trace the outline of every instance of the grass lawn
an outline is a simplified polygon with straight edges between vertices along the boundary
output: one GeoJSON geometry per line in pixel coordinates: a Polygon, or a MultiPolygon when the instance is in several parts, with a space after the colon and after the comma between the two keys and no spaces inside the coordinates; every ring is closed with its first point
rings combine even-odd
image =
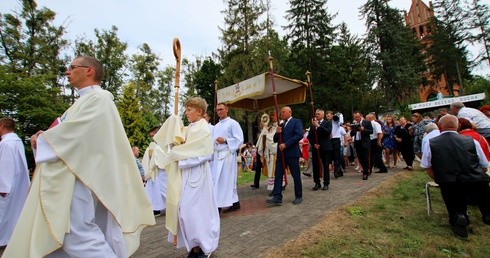
{"type": "Polygon", "coordinates": [[[391,184],[385,185],[374,191],[368,193],[360,200],[325,217],[325,221],[314,227],[309,235],[301,237],[283,251],[288,253],[291,257],[490,257],[490,226],[483,224],[480,213],[477,207],[469,207],[469,214],[471,223],[468,228],[469,234],[469,239],[460,238],[453,234],[448,223],[447,214],[439,189],[431,188],[432,206],[434,212],[431,216],[427,215],[424,187],[429,178],[423,171],[416,171],[398,174],[391,184]]]}
{"type": "MultiPolygon", "coordinates": [[[[249,172],[244,172],[240,171],[238,174],[237,179],[237,185],[239,186],[248,184],[252,184],[254,179],[255,173],[255,171],[249,172]]],[[[261,175],[261,181],[265,179],[267,178],[263,175],[261,175]]]]}

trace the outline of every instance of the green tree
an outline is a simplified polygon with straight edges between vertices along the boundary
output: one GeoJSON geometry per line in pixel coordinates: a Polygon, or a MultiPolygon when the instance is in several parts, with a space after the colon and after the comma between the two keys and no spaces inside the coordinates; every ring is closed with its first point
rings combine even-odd
{"type": "MultiPolygon", "coordinates": [[[[464,93],[468,95],[472,94],[485,93],[486,96],[490,96],[490,80],[481,76],[474,76],[472,79],[465,82],[465,91],[464,93]]],[[[490,98],[487,97],[481,104],[483,105],[486,104],[490,104],[490,98]]]]}
{"type": "MultiPolygon", "coordinates": [[[[331,104],[326,100],[333,94],[332,90],[337,86],[330,84],[330,76],[328,68],[332,45],[336,36],[337,27],[332,24],[334,18],[337,14],[329,14],[327,6],[327,0],[290,0],[286,16],[288,24],[283,28],[287,30],[286,38],[290,47],[289,54],[287,62],[288,66],[286,72],[289,76],[306,81],[305,74],[308,70],[311,74],[312,95],[315,103],[315,108],[325,108],[327,104],[331,104]]],[[[295,111],[298,116],[305,121],[310,121],[312,114],[310,105],[297,105],[295,111]]]]}
{"type": "Polygon", "coordinates": [[[215,62],[212,58],[209,57],[204,59],[200,68],[194,75],[194,81],[196,90],[198,95],[205,99],[209,106],[209,110],[214,110],[215,106],[215,82],[221,75],[221,68],[219,64],[215,62]]]}
{"type": "Polygon", "coordinates": [[[75,42],[75,56],[87,55],[96,57],[104,66],[104,76],[100,84],[102,88],[111,92],[117,101],[126,74],[125,73],[128,58],[125,52],[127,48],[127,43],[121,41],[117,35],[118,28],[112,25],[111,30],[103,30],[95,29],[96,42],[82,38],[77,39],[75,42]]]}
{"type": "Polygon", "coordinates": [[[138,48],[142,53],[133,54],[129,62],[129,69],[132,75],[130,81],[135,84],[136,95],[141,101],[143,110],[146,112],[150,111],[155,108],[155,100],[151,98],[156,80],[156,75],[160,62],[160,58],[156,54],[152,52],[151,48],[145,43],[138,48]]]}
{"type": "Polygon", "coordinates": [[[224,18],[225,28],[220,28],[222,34],[221,39],[223,46],[219,53],[224,70],[222,81],[223,85],[229,85],[254,76],[261,72],[254,70],[251,64],[254,60],[250,58],[253,50],[258,39],[263,35],[265,27],[264,22],[260,20],[264,12],[264,7],[261,1],[255,0],[226,0],[228,8],[222,12],[225,16],[224,18]]]}
{"type": "Polygon", "coordinates": [[[330,58],[330,65],[326,68],[329,70],[331,85],[338,85],[332,88],[333,92],[325,102],[330,104],[326,108],[333,110],[344,112],[345,117],[351,119],[352,113],[356,110],[373,110],[368,105],[374,101],[365,98],[370,97],[371,85],[372,80],[370,79],[369,68],[371,63],[361,40],[354,36],[349,32],[346,23],[340,24],[340,33],[336,42],[332,47],[330,58]]]}
{"type": "Polygon", "coordinates": [[[315,74],[320,75],[320,70],[323,68],[331,46],[334,40],[336,27],[331,24],[336,15],[332,15],[328,13],[327,4],[328,0],[289,0],[290,7],[287,11],[286,19],[290,22],[284,27],[288,32],[286,37],[291,47],[291,58],[295,61],[295,65],[301,68],[300,73],[304,73],[304,68],[315,74]]]}
{"type": "Polygon", "coordinates": [[[454,91],[454,85],[459,84],[462,88],[464,79],[471,79],[471,75],[469,69],[471,65],[467,58],[468,52],[465,45],[465,41],[469,38],[468,28],[465,24],[461,4],[459,0],[446,1],[436,0],[433,5],[436,16],[431,21],[431,32],[428,36],[427,54],[430,58],[428,63],[432,76],[439,79],[444,75],[446,79],[448,92],[452,94],[454,91]]]}
{"type": "MultiPolygon", "coordinates": [[[[155,101],[158,106],[154,111],[155,116],[159,124],[163,123],[163,121],[173,113],[173,109],[171,109],[171,104],[174,97],[171,95],[173,90],[174,84],[174,78],[175,68],[170,66],[166,66],[164,70],[158,71],[156,75],[157,79],[157,90],[152,97],[155,101]]],[[[149,129],[154,126],[156,126],[154,123],[149,129]]]]}
{"type": "Polygon", "coordinates": [[[143,117],[143,109],[139,99],[136,95],[137,89],[136,91],[137,86],[132,81],[123,87],[122,91],[122,96],[117,104],[118,111],[125,130],[131,145],[135,145],[143,148],[147,146],[147,140],[144,120],[143,117]]]}
{"type": "Polygon", "coordinates": [[[67,42],[63,37],[66,29],[62,26],[54,26],[53,22],[56,16],[55,12],[47,8],[38,8],[35,1],[24,0],[19,2],[21,9],[19,13],[9,14],[11,13],[0,14],[0,114],[14,118],[18,123],[19,128],[18,132],[21,137],[31,135],[41,129],[47,129],[51,122],[64,111],[67,107],[63,92],[62,81],[63,74],[66,69],[66,57],[61,57],[62,50],[66,48],[67,42]]]}
{"type": "Polygon", "coordinates": [[[67,60],[60,57],[62,51],[68,46],[68,41],[63,38],[65,31],[65,27],[61,26],[55,26],[52,24],[57,14],[48,8],[38,9],[35,1],[31,0],[24,0],[20,2],[22,9],[18,14],[6,14],[0,15],[0,37],[1,41],[0,52],[0,61],[3,65],[7,66],[9,71],[18,74],[23,77],[41,74],[51,75],[51,80],[50,87],[61,87],[58,83],[58,78],[64,74],[67,60]]]}
{"type": "Polygon", "coordinates": [[[405,25],[398,9],[392,8],[388,5],[387,1],[381,0],[368,0],[361,8],[361,13],[366,20],[368,32],[365,41],[368,47],[367,50],[371,55],[373,64],[370,68],[374,79],[374,85],[379,89],[383,99],[386,104],[379,106],[377,110],[394,110],[396,103],[400,103],[409,98],[417,91],[419,84],[423,82],[423,78],[422,73],[425,69],[424,58],[422,54],[422,47],[417,39],[405,25]]]}
{"type": "Polygon", "coordinates": [[[185,57],[182,61],[182,68],[181,75],[183,75],[184,81],[184,85],[186,90],[184,94],[180,95],[182,96],[182,101],[184,101],[188,98],[193,97],[198,95],[197,92],[195,82],[195,76],[196,72],[200,69],[201,63],[201,58],[195,58],[197,59],[193,62],[186,58],[185,57]]]}
{"type": "Polygon", "coordinates": [[[479,0],[473,0],[468,13],[469,15],[469,28],[477,31],[470,37],[471,41],[476,42],[481,46],[478,54],[476,58],[476,62],[484,62],[486,59],[490,66],[490,9],[488,5],[483,3],[479,0]]]}
{"type": "MultiPolygon", "coordinates": [[[[224,28],[220,28],[222,33],[221,39],[223,46],[219,53],[220,59],[223,69],[223,75],[219,81],[219,85],[227,86],[241,81],[257,75],[265,71],[261,69],[259,70],[260,65],[253,64],[264,60],[253,60],[254,55],[253,53],[256,47],[258,41],[265,33],[265,25],[264,18],[265,8],[261,0],[226,0],[227,9],[222,12],[224,15],[224,28]]],[[[253,141],[253,128],[252,124],[255,120],[255,116],[247,112],[238,111],[233,115],[240,122],[245,122],[247,126],[245,136],[246,141],[253,141]]]]}

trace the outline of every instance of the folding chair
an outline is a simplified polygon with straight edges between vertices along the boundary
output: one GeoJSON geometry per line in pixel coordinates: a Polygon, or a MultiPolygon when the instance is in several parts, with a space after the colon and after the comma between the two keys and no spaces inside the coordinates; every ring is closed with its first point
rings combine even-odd
{"type": "Polygon", "coordinates": [[[430,187],[434,187],[439,188],[439,185],[433,181],[429,181],[431,182],[427,182],[425,187],[426,197],[426,202],[427,212],[428,216],[431,216],[431,212],[432,214],[433,212],[431,205],[430,192],[430,187]]]}

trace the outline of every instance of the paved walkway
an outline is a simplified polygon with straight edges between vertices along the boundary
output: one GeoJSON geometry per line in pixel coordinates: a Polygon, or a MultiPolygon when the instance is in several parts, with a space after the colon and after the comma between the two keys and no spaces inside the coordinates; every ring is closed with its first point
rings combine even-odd
{"type": "MultiPolygon", "coordinates": [[[[361,180],[361,174],[354,171],[351,165],[343,177],[336,179],[331,176],[330,190],[326,191],[312,191],[313,179],[302,175],[303,191],[303,203],[299,205],[293,205],[294,196],[293,181],[291,176],[288,180],[289,184],[283,195],[283,206],[269,206],[265,201],[269,193],[266,189],[265,182],[261,182],[260,189],[253,190],[247,185],[238,188],[241,206],[239,211],[221,215],[221,226],[219,247],[212,255],[212,257],[263,257],[271,247],[278,247],[319,223],[324,216],[338,208],[356,200],[366,192],[375,187],[381,182],[391,177],[396,173],[402,171],[401,166],[405,164],[401,162],[397,168],[391,168],[389,173],[371,175],[368,180],[361,180]]],[[[167,242],[167,231],[164,227],[164,217],[157,217],[157,225],[145,228],[142,235],[142,243],[139,249],[132,257],[138,258],[157,257],[186,257],[187,253],[185,248],[177,249],[167,242]]]]}

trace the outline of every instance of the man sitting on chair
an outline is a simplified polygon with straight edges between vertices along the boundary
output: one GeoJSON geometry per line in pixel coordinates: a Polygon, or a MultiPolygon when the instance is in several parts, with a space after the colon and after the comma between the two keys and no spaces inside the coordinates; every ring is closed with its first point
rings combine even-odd
{"type": "Polygon", "coordinates": [[[452,115],[445,115],[439,121],[439,126],[442,134],[429,140],[429,144],[422,151],[421,167],[426,169],[429,176],[440,186],[441,192],[449,217],[449,221],[455,234],[461,237],[468,238],[468,233],[466,228],[469,223],[467,212],[468,197],[474,198],[480,209],[484,223],[490,226],[490,188],[489,184],[490,178],[486,173],[489,164],[484,155],[482,149],[476,140],[468,137],[457,134],[458,124],[458,118],[452,115]]]}

